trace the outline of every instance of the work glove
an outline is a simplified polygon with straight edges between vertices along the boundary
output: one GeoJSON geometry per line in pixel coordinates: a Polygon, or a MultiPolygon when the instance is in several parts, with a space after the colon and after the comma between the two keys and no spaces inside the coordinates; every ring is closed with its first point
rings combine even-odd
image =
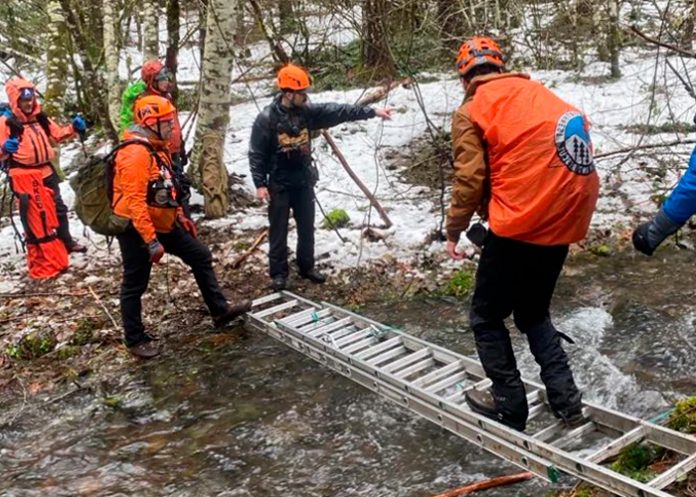
{"type": "Polygon", "coordinates": [[[2,106],[0,103],[0,117],[4,117],[8,119],[13,117],[13,113],[10,107],[8,106],[2,106]]]}
{"type": "Polygon", "coordinates": [[[4,153],[9,154],[13,154],[17,152],[19,148],[20,142],[18,138],[14,137],[9,137],[3,144],[1,148],[4,153]]]}
{"type": "Polygon", "coordinates": [[[678,224],[673,221],[664,213],[663,209],[661,209],[651,221],[642,224],[637,227],[633,233],[632,238],[634,247],[639,251],[649,256],[652,255],[657,248],[667,237],[680,229],[683,224],[678,224]]]}
{"type": "Polygon", "coordinates": [[[197,228],[194,222],[183,214],[179,214],[177,217],[177,221],[181,228],[188,232],[192,237],[197,238],[197,228]]]}
{"type": "Polygon", "coordinates": [[[75,131],[76,132],[81,135],[85,134],[87,128],[87,124],[85,120],[82,116],[78,115],[76,115],[72,120],[72,126],[75,131]]]}
{"type": "Polygon", "coordinates": [[[161,260],[164,254],[164,249],[158,240],[155,239],[149,243],[147,247],[149,255],[150,262],[157,263],[161,260]]]}

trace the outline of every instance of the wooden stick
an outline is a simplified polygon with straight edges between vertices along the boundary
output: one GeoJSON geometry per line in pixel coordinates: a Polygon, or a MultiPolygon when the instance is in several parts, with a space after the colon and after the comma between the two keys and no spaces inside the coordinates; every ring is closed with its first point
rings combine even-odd
{"type": "Polygon", "coordinates": [[[375,208],[386,225],[385,228],[387,229],[391,227],[393,223],[392,222],[376,198],[350,167],[345,158],[330,134],[327,130],[321,130],[322,135],[329,145],[333,152],[337,157],[339,161],[348,174],[366,196],[375,208]]]}
{"type": "Polygon", "coordinates": [[[514,484],[532,479],[535,475],[530,472],[524,472],[522,473],[494,478],[477,482],[439,494],[432,497],[457,497],[474,493],[480,491],[492,488],[514,484]]]}
{"type": "Polygon", "coordinates": [[[235,259],[230,265],[234,269],[238,269],[242,264],[261,244],[268,234],[268,230],[264,230],[255,240],[249,248],[242,254],[235,259]]]}
{"type": "Polygon", "coordinates": [[[90,292],[95,299],[97,303],[101,306],[105,313],[111,321],[114,326],[115,329],[118,329],[119,327],[115,320],[110,313],[97,294],[96,294],[91,286],[87,286],[90,292]]]}
{"type": "Polygon", "coordinates": [[[46,292],[37,292],[35,293],[0,293],[0,298],[7,299],[17,299],[37,297],[83,297],[87,295],[86,293],[68,293],[46,292]]]}
{"type": "Polygon", "coordinates": [[[683,144],[691,144],[696,143],[696,139],[688,139],[686,140],[678,140],[666,143],[654,144],[649,144],[626,148],[607,152],[595,155],[594,158],[597,159],[601,159],[607,157],[631,152],[635,150],[655,149],[656,148],[670,147],[683,144]]]}
{"type": "Polygon", "coordinates": [[[696,53],[692,52],[671,44],[666,43],[656,39],[650,37],[641,32],[636,26],[630,26],[629,30],[641,38],[653,44],[676,52],[682,55],[687,56],[691,58],[696,58],[696,53]]]}
{"type": "Polygon", "coordinates": [[[399,86],[406,87],[414,82],[410,76],[399,81],[393,81],[378,88],[358,100],[357,105],[368,105],[379,101],[386,97],[388,93],[399,86]]]}

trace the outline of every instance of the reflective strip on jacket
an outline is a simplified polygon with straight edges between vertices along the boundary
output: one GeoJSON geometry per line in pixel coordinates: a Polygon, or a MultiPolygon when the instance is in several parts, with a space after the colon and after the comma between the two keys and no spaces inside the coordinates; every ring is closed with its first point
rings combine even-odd
{"type": "Polygon", "coordinates": [[[465,102],[454,114],[452,128],[455,174],[451,205],[448,214],[447,229],[448,239],[456,241],[468,225],[473,214],[488,196],[487,213],[491,229],[496,235],[539,245],[563,245],[579,241],[585,237],[598,198],[599,182],[594,166],[588,121],[581,112],[555,95],[541,84],[530,80],[528,76],[516,73],[496,74],[475,77],[468,87],[465,102]],[[486,177],[490,180],[490,192],[486,191],[486,177]]]}

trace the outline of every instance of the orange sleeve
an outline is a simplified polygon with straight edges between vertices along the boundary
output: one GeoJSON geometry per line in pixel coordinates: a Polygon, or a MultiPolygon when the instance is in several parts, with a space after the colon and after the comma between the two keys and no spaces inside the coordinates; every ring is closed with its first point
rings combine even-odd
{"type": "Polygon", "coordinates": [[[118,162],[118,168],[121,175],[121,182],[123,193],[122,201],[127,205],[132,223],[145,242],[149,243],[156,239],[155,228],[148,209],[147,200],[147,189],[152,158],[148,150],[142,146],[128,146],[119,151],[118,162]]]}
{"type": "Polygon", "coordinates": [[[66,140],[77,136],[77,134],[71,125],[61,126],[57,124],[53,119],[49,119],[49,127],[51,139],[58,143],[60,143],[66,140]]]}
{"type": "Polygon", "coordinates": [[[452,124],[452,141],[454,165],[454,173],[451,203],[448,212],[446,225],[447,239],[451,241],[458,242],[462,232],[466,230],[473,215],[483,202],[486,179],[486,156],[484,147],[477,128],[472,122],[465,104],[454,112],[452,124]]]}

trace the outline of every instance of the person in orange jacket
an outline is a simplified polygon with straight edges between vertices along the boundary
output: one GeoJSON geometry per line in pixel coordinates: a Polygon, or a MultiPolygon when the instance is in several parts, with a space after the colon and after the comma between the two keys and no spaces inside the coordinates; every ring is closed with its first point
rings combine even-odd
{"type": "Polygon", "coordinates": [[[212,267],[212,257],[209,249],[198,240],[195,224],[184,215],[177,195],[176,182],[168,149],[177,109],[167,99],[160,96],[146,96],[137,100],[135,107],[135,123],[124,135],[124,140],[140,140],[152,146],[157,154],[151,153],[150,149],[137,143],[125,146],[117,152],[114,164],[112,207],[115,214],[131,220],[131,225],[124,233],[117,235],[123,262],[123,278],[120,297],[121,309],[126,344],[132,354],[145,358],[155,357],[160,351],[151,336],[146,333],[141,319],[141,296],[147,289],[152,264],[160,261],[166,251],[181,258],[183,262],[190,266],[202,295],[217,327],[221,327],[251,309],[251,302],[247,299],[231,307],[222,293],[212,267]]]}
{"type": "Polygon", "coordinates": [[[478,354],[487,375],[492,381],[492,389],[467,391],[466,400],[472,410],[519,430],[525,430],[528,415],[527,399],[504,320],[512,313],[517,328],[526,335],[533,355],[540,366],[549,404],[555,415],[571,427],[583,422],[581,395],[575,383],[561,339],[569,339],[552,325],[549,310],[550,302],[570,244],[585,237],[598,196],[599,183],[593,160],[588,121],[582,113],[524,74],[505,72],[501,50],[495,41],[486,37],[475,37],[461,45],[457,59],[457,69],[466,95],[463,103],[454,113],[452,123],[454,174],[452,197],[447,220],[447,253],[457,261],[465,256],[456,249],[461,233],[465,232],[474,213],[480,211],[491,229],[478,241],[482,246],[470,314],[478,354]]]}
{"type": "Polygon", "coordinates": [[[0,162],[8,163],[10,179],[16,169],[33,169],[40,171],[44,185],[52,190],[58,222],[57,234],[68,252],[86,252],[87,248],[74,240],[69,230],[68,209],[62,198],[59,185],[61,181],[51,162],[57,157],[54,147],[86,132],[86,124],[82,116],[76,116],[71,125],[60,126],[43,112],[33,84],[22,78],[16,77],[9,80],[5,86],[11,112],[0,117],[0,162]]]}

